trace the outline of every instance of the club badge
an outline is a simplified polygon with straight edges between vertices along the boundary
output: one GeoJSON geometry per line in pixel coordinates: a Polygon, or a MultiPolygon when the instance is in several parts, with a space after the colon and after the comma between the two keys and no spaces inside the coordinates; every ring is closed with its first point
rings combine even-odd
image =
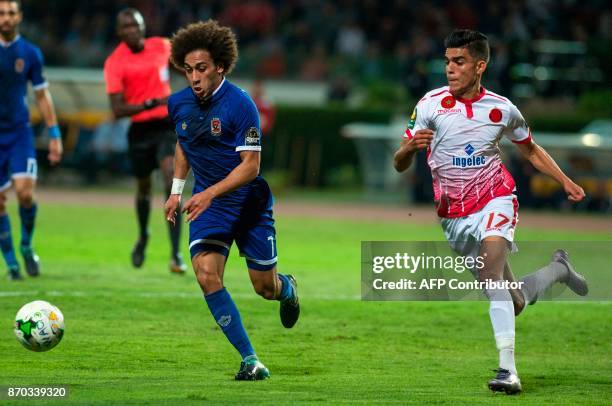
{"type": "Polygon", "coordinates": [[[221,120],[218,118],[213,118],[211,121],[211,134],[215,136],[219,136],[220,135],[222,131],[221,124],[221,120]]]}
{"type": "Polygon", "coordinates": [[[25,65],[25,61],[21,58],[17,58],[15,61],[14,68],[16,73],[20,74],[24,71],[25,65]]]}
{"type": "Polygon", "coordinates": [[[408,128],[412,130],[414,127],[416,122],[417,114],[417,108],[415,108],[411,116],[408,124],[408,128]]]}
{"type": "Polygon", "coordinates": [[[449,109],[454,107],[456,103],[456,101],[454,97],[452,96],[447,96],[443,98],[441,102],[441,106],[446,109],[449,109]]]}

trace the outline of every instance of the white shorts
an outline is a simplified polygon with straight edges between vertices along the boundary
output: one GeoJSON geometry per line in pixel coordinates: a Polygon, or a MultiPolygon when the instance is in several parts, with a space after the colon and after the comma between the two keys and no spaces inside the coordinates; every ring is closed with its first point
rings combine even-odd
{"type": "Polygon", "coordinates": [[[495,198],[488,202],[487,205],[480,210],[467,216],[455,218],[441,218],[441,224],[446,238],[452,249],[460,255],[465,256],[476,257],[479,253],[481,241],[487,237],[492,236],[500,236],[505,238],[508,242],[513,253],[519,251],[514,243],[514,238],[515,228],[518,221],[518,202],[515,194],[495,198]]]}

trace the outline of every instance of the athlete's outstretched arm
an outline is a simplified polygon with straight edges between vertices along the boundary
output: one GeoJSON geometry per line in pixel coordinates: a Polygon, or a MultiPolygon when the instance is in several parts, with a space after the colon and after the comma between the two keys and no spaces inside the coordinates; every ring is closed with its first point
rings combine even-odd
{"type": "Polygon", "coordinates": [[[185,155],[183,150],[178,141],[177,141],[175,149],[174,164],[174,178],[182,179],[186,179],[188,172],[189,174],[190,166],[185,155]]]}
{"type": "Polygon", "coordinates": [[[409,168],[412,163],[414,155],[421,149],[429,147],[433,138],[433,131],[429,129],[422,129],[415,132],[414,136],[411,139],[403,138],[400,147],[396,152],[394,156],[394,167],[398,172],[402,172],[409,168]]]}
{"type": "Polygon", "coordinates": [[[35,97],[38,108],[43,118],[45,123],[49,129],[55,129],[57,135],[53,136],[50,136],[49,145],[49,153],[48,158],[51,164],[57,164],[61,159],[63,151],[62,141],[57,127],[58,123],[51,95],[47,88],[43,88],[41,89],[35,90],[35,97]]]}
{"type": "Polygon", "coordinates": [[[166,219],[173,224],[175,223],[176,212],[180,206],[181,196],[186,177],[187,177],[190,167],[190,166],[183,151],[178,141],[175,148],[174,165],[174,177],[171,192],[165,204],[165,211],[166,219]]]}
{"type": "Polygon", "coordinates": [[[158,106],[162,104],[167,104],[168,97],[148,99],[144,103],[138,104],[127,104],[125,101],[124,94],[120,92],[121,93],[113,93],[109,94],[112,112],[115,118],[129,117],[158,106]]]}
{"type": "Polygon", "coordinates": [[[516,144],[523,156],[537,169],[541,172],[551,177],[561,184],[567,194],[570,201],[579,202],[585,197],[584,189],[575,183],[562,171],[554,160],[544,149],[534,142],[532,141],[524,144],[516,144]]]}
{"type": "Polygon", "coordinates": [[[188,213],[186,220],[188,223],[196,218],[209,207],[213,199],[224,195],[233,191],[255,179],[259,173],[260,165],[260,151],[242,151],[240,155],[242,162],[230,172],[227,177],[203,191],[195,195],[184,204],[183,211],[188,213]]]}

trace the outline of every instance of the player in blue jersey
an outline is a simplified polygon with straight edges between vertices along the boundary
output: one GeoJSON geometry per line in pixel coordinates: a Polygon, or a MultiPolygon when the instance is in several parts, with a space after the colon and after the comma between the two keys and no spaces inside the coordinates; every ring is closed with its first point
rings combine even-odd
{"type": "Polygon", "coordinates": [[[48,158],[51,164],[56,164],[61,160],[62,152],[61,136],[48,87],[42,73],[43,67],[43,57],[40,49],[21,37],[18,32],[18,26],[22,20],[21,3],[16,0],[0,0],[0,247],[7,265],[10,279],[22,279],[13,246],[10,224],[6,209],[7,191],[14,184],[18,202],[21,221],[21,242],[20,247],[27,273],[33,277],[39,274],[39,259],[32,247],[32,243],[37,207],[33,194],[37,175],[37,164],[32,130],[29,123],[29,113],[26,101],[27,85],[31,81],[37,105],[48,128],[49,142],[49,153],[48,158]]]}
{"type": "Polygon", "coordinates": [[[267,300],[279,300],[281,323],[287,328],[293,327],[298,319],[300,310],[295,280],[292,276],[277,273],[276,236],[272,212],[273,198],[266,182],[259,174],[260,164],[261,136],[258,113],[254,103],[247,93],[224,78],[234,67],[238,54],[236,39],[230,28],[221,26],[214,20],[189,25],[178,31],[172,38],[171,60],[177,68],[184,71],[190,86],[172,95],[167,103],[178,137],[175,154],[175,168],[172,190],[165,207],[167,220],[174,223],[186,177],[191,168],[195,179],[193,195],[182,207],[190,224],[190,249],[193,267],[211,313],[227,338],[243,358],[236,380],[260,380],[269,377],[268,369],[258,360],[242,322],[240,314],[223,282],[224,267],[233,241],[245,258],[251,281],[256,292],[267,300]]]}

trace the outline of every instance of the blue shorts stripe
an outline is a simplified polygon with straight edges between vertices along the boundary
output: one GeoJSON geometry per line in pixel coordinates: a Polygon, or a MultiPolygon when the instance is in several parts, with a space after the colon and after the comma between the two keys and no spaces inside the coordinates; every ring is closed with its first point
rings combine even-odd
{"type": "Polygon", "coordinates": [[[248,257],[246,257],[246,260],[256,263],[260,265],[267,265],[276,264],[277,262],[277,257],[275,257],[269,260],[260,260],[248,257]]]}
{"type": "Polygon", "coordinates": [[[230,245],[222,241],[213,239],[199,239],[192,241],[189,246],[189,250],[190,249],[196,245],[200,244],[204,244],[217,245],[221,247],[223,247],[228,250],[230,249],[230,245]]]}

